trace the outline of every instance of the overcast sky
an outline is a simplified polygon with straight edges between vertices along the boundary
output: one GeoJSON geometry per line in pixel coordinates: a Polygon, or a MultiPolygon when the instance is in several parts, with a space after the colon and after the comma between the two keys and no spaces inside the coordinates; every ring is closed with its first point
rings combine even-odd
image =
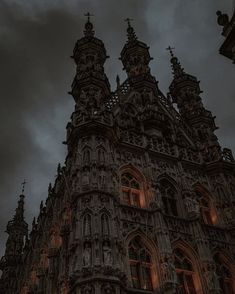
{"type": "Polygon", "coordinates": [[[223,40],[221,33],[222,28],[217,25],[215,12],[219,9],[225,12],[232,13],[232,0],[87,0],[60,0],[17,0],[0,0],[0,121],[0,161],[1,165],[0,176],[0,256],[7,236],[4,232],[7,222],[13,215],[21,189],[21,183],[25,178],[28,183],[25,190],[26,200],[26,219],[31,223],[33,215],[37,215],[40,201],[46,199],[48,183],[54,181],[58,162],[64,162],[66,151],[61,142],[65,140],[65,127],[73,110],[74,103],[68,93],[76,68],[70,58],[76,40],[81,37],[85,20],[84,13],[88,11],[94,14],[93,20],[97,36],[103,40],[110,58],[105,65],[112,86],[118,73],[123,81],[126,77],[118,58],[126,39],[126,24],[123,19],[129,17],[134,19],[133,25],[139,38],[150,46],[150,53],[154,59],[151,63],[152,72],[156,77],[163,92],[167,93],[172,78],[168,54],[165,48],[170,45],[176,47],[176,53],[187,72],[196,76],[201,80],[201,87],[204,92],[202,96],[206,107],[217,116],[216,122],[220,129],[217,133],[222,145],[235,150],[234,126],[235,122],[235,67],[232,62],[218,53],[219,47],[223,40]]]}

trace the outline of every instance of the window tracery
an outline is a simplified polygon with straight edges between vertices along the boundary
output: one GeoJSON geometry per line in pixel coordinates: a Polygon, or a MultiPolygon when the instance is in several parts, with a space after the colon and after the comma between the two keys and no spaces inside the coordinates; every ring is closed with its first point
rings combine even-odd
{"type": "Polygon", "coordinates": [[[176,270],[178,283],[177,288],[177,294],[196,294],[196,291],[194,278],[195,274],[191,260],[188,258],[182,250],[178,248],[174,250],[175,266],[176,270]]]}
{"type": "Polygon", "coordinates": [[[125,173],[123,173],[121,179],[122,189],[122,193],[123,201],[125,204],[137,207],[142,207],[141,202],[141,196],[143,196],[143,193],[141,185],[135,177],[131,174],[127,172],[125,173]]]}
{"type": "Polygon", "coordinates": [[[153,288],[152,278],[151,274],[152,264],[151,256],[144,244],[141,242],[140,238],[136,237],[130,242],[129,247],[129,262],[130,266],[131,278],[133,288],[140,289],[148,290],[152,290],[153,288]]]}

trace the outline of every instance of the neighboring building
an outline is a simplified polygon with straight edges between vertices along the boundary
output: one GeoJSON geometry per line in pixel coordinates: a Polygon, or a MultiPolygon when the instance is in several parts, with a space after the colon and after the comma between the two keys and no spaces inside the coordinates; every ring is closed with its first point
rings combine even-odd
{"type": "Polygon", "coordinates": [[[221,11],[219,11],[217,12],[218,20],[218,24],[223,27],[222,35],[225,37],[225,40],[220,49],[220,53],[225,56],[231,59],[235,64],[235,8],[234,11],[233,15],[230,20],[227,14],[222,14],[221,11]]]}
{"type": "Polygon", "coordinates": [[[176,293],[199,294],[218,293],[235,294],[235,163],[230,149],[222,149],[214,132],[217,128],[211,112],[205,109],[200,96],[201,92],[197,78],[185,72],[170,48],[173,77],[168,98],[163,95],[156,80],[151,74],[149,64],[150,60],[149,47],[138,39],[129,21],[127,32],[128,39],[121,52],[121,60],[128,77],[123,84],[117,77],[117,91],[111,92],[109,82],[104,70],[104,63],[107,57],[103,42],[94,36],[93,26],[89,19],[85,26],[84,37],[77,41],[73,53],[73,58],[77,66],[76,74],[72,86],[71,94],[75,101],[75,109],[67,126],[67,140],[68,153],[63,168],[59,165],[55,184],[50,186],[46,204],[41,204],[38,219],[34,219],[29,237],[24,219],[24,196],[21,196],[15,216],[7,225],[8,238],[5,253],[0,263],[2,271],[1,293],[18,293],[22,294],[37,293],[121,294],[128,293],[176,293]],[[178,106],[179,114],[173,106],[173,102],[178,106]]]}

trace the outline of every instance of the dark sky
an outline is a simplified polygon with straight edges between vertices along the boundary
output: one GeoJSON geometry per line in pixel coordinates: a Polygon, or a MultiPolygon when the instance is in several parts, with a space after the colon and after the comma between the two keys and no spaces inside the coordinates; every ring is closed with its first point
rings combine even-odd
{"type": "Polygon", "coordinates": [[[96,15],[93,19],[97,36],[103,40],[110,57],[106,64],[106,71],[113,86],[117,73],[124,81],[125,75],[118,57],[126,39],[126,25],[123,20],[128,16],[134,19],[133,25],[139,38],[150,46],[150,52],[154,59],[151,64],[152,72],[159,81],[160,87],[166,94],[172,77],[169,62],[169,56],[165,49],[169,45],[175,46],[177,54],[186,71],[197,76],[204,91],[202,97],[207,108],[217,116],[216,122],[220,129],[217,133],[222,145],[235,150],[234,124],[235,120],[235,67],[232,62],[219,54],[218,49],[223,40],[221,30],[216,21],[216,13],[218,9],[232,13],[232,0],[92,0],[87,1],[47,0],[0,0],[0,98],[1,102],[0,113],[0,160],[1,164],[0,177],[0,256],[7,236],[4,232],[7,222],[13,215],[21,188],[21,183],[25,177],[28,183],[26,187],[26,218],[31,223],[32,215],[37,215],[40,200],[47,198],[47,188],[50,181],[54,181],[57,163],[64,162],[66,151],[61,143],[65,138],[65,127],[73,110],[73,100],[68,94],[75,70],[75,66],[70,58],[76,40],[81,37],[85,20],[84,13],[88,11],[96,15]]]}

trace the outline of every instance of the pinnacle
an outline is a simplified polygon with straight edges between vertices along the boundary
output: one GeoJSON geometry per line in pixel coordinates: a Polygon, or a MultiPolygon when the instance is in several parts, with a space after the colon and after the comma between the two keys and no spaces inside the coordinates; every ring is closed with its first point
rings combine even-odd
{"type": "Polygon", "coordinates": [[[131,21],[133,21],[133,19],[128,18],[124,20],[128,23],[126,24],[128,24],[127,31],[128,42],[130,43],[131,42],[135,42],[137,40],[137,36],[136,35],[134,29],[131,25],[131,21]]]}

